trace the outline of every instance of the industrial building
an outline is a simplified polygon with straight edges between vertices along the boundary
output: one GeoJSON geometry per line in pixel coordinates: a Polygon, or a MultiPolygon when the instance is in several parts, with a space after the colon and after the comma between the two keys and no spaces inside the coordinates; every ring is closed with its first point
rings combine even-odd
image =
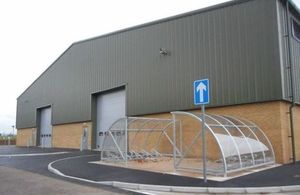
{"type": "MultiPolygon", "coordinates": [[[[285,163],[300,159],[300,16],[300,12],[292,1],[280,0],[237,0],[137,26],[74,43],[39,77],[17,98],[17,146],[32,145],[46,147],[71,148],[80,148],[82,144],[83,128],[87,129],[84,133],[88,138],[88,149],[100,149],[106,132],[116,120],[126,117],[137,117],[163,119],[172,119],[170,112],[175,111],[195,112],[200,110],[199,106],[194,105],[193,94],[193,81],[207,77],[210,81],[210,101],[206,110],[210,116],[227,115],[227,123],[234,123],[235,117],[250,121],[262,130],[273,148],[276,162],[285,163]]],[[[195,122],[185,123],[186,128],[198,128],[195,122]]],[[[208,147],[214,148],[212,142],[208,140],[208,147]]],[[[249,125],[242,128],[255,127],[249,125]]]]}

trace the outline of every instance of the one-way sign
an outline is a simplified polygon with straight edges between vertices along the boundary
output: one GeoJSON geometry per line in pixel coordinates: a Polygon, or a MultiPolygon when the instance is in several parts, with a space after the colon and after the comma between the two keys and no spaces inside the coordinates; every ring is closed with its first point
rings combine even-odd
{"type": "Polygon", "coordinates": [[[208,182],[207,181],[207,168],[206,163],[207,165],[206,153],[206,149],[205,124],[205,104],[208,104],[209,102],[209,80],[207,79],[201,79],[203,80],[198,80],[194,81],[194,104],[197,105],[201,105],[202,115],[201,123],[202,125],[202,153],[203,171],[203,175],[204,183],[208,182]]]}
{"type": "Polygon", "coordinates": [[[201,79],[203,80],[198,80],[194,81],[194,103],[195,105],[208,104],[209,102],[209,80],[207,79],[201,79]]]}

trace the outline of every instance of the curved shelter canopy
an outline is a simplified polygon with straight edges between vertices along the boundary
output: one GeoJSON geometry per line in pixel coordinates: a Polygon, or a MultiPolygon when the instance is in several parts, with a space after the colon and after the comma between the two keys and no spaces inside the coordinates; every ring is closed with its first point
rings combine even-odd
{"type": "MultiPolygon", "coordinates": [[[[202,156],[202,113],[178,112],[172,112],[173,119],[146,118],[134,117],[130,117],[122,118],[114,122],[106,132],[101,152],[101,160],[116,162],[125,162],[137,160],[149,160],[153,161],[165,158],[173,158],[173,163],[175,170],[183,170],[201,173],[203,165],[202,156]]],[[[235,172],[255,167],[275,163],[275,158],[273,148],[270,142],[262,130],[252,122],[247,120],[229,116],[206,114],[205,119],[206,134],[205,138],[207,145],[206,150],[207,158],[207,173],[213,175],[221,175],[225,176],[229,173],[235,172]]]]}
{"type": "Polygon", "coordinates": [[[113,123],[109,129],[105,133],[102,149],[101,156],[101,160],[117,162],[126,162],[131,160],[156,159],[165,156],[172,157],[174,149],[178,156],[179,155],[179,151],[173,143],[173,139],[172,135],[173,131],[173,120],[171,119],[150,118],[134,117],[127,117],[125,118],[121,118],[113,123]]]}
{"type": "MultiPolygon", "coordinates": [[[[245,169],[268,164],[275,162],[275,158],[273,148],[267,137],[261,129],[256,125],[254,123],[244,119],[228,116],[205,114],[205,119],[207,150],[207,169],[208,173],[213,174],[227,175],[227,173],[239,171],[245,169]]],[[[200,148],[202,145],[201,139],[202,133],[201,129],[202,119],[202,113],[178,112],[172,112],[173,119],[180,122],[180,125],[175,125],[177,146],[181,149],[181,156],[175,156],[175,169],[184,169],[193,171],[198,170],[202,172],[201,166],[199,166],[202,154],[200,148]],[[190,128],[190,123],[198,123],[198,128],[190,128]],[[192,158],[198,158],[193,164],[192,158]],[[193,139],[186,139],[186,136],[193,137],[193,139]],[[195,155],[195,153],[199,153],[199,155],[195,155]]]]}

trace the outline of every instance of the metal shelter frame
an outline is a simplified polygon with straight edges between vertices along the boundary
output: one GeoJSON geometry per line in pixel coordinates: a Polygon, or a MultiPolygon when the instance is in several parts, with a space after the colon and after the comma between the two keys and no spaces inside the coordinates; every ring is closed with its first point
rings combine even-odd
{"type": "Polygon", "coordinates": [[[112,124],[110,128],[104,134],[104,140],[102,145],[101,156],[101,160],[113,162],[123,162],[127,163],[128,160],[142,160],[149,159],[154,160],[160,157],[166,156],[173,157],[173,150],[175,150],[176,155],[180,155],[180,150],[174,145],[173,140],[173,120],[171,119],[148,118],[136,117],[127,117],[125,118],[121,118],[112,124]],[[162,150],[160,146],[163,140],[165,145],[166,144],[170,146],[171,149],[167,151],[162,150]]]}
{"type": "MultiPolygon", "coordinates": [[[[228,116],[205,114],[205,126],[210,135],[216,142],[221,156],[217,159],[211,160],[207,163],[207,174],[227,176],[228,173],[236,172],[255,167],[275,163],[275,156],[273,148],[267,137],[261,129],[256,125],[254,123],[244,119],[228,116]]],[[[185,132],[186,130],[180,126],[178,131],[177,129],[178,125],[174,125],[174,139],[173,141],[175,146],[179,145],[181,156],[174,155],[174,166],[175,170],[184,170],[194,172],[203,172],[201,166],[197,166],[193,167],[183,161],[189,161],[188,155],[192,148],[198,147],[202,133],[201,127],[195,131],[195,137],[190,141],[184,141],[182,133],[177,137],[176,132],[185,132]]],[[[202,113],[181,112],[177,111],[171,113],[173,117],[173,121],[179,121],[182,123],[186,120],[194,120],[200,124],[202,123],[202,113]]],[[[198,157],[197,162],[201,162],[201,158],[198,157]]]]}
{"type": "MultiPolygon", "coordinates": [[[[121,162],[126,163],[132,160],[156,160],[162,157],[173,157],[174,169],[179,170],[202,173],[203,169],[201,165],[203,164],[201,156],[202,132],[201,126],[202,122],[202,113],[181,112],[177,111],[172,113],[172,119],[132,117],[121,118],[112,124],[110,128],[104,133],[104,140],[101,148],[101,160],[112,162],[121,162]]],[[[206,139],[207,145],[207,151],[208,157],[206,162],[207,174],[214,175],[227,176],[227,174],[264,165],[275,164],[275,158],[274,151],[270,142],[262,130],[252,122],[244,119],[228,116],[205,114],[206,139]]]]}

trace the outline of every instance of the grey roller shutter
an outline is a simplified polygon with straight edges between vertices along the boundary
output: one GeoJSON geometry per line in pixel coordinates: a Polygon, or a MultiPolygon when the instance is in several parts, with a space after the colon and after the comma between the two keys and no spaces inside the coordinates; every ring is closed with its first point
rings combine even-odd
{"type": "Polygon", "coordinates": [[[125,117],[125,98],[126,100],[125,94],[125,90],[120,90],[109,93],[102,94],[97,97],[97,149],[100,149],[104,136],[105,133],[114,122],[121,118],[125,117]]]}
{"type": "Polygon", "coordinates": [[[46,147],[48,148],[52,147],[52,132],[51,115],[51,107],[47,107],[49,108],[44,108],[40,110],[40,143],[42,147],[46,147]]]}

